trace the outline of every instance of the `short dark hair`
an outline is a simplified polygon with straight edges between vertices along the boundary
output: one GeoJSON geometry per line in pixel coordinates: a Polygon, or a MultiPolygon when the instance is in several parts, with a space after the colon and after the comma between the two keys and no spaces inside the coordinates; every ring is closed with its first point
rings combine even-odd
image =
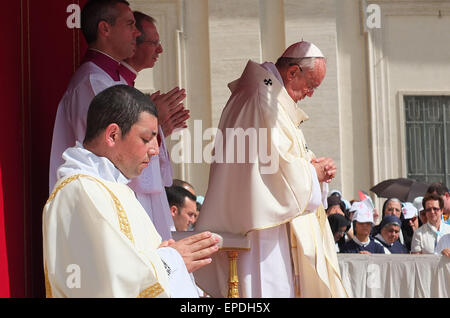
{"type": "Polygon", "coordinates": [[[195,202],[196,202],[196,196],[187,190],[181,187],[177,186],[170,186],[172,187],[167,187],[165,188],[169,205],[170,206],[176,206],[179,211],[183,206],[184,206],[186,197],[190,199],[195,202]]]}
{"type": "Polygon", "coordinates": [[[88,44],[94,43],[97,39],[98,23],[105,20],[108,24],[113,25],[115,24],[118,13],[116,6],[119,2],[129,6],[129,2],[125,0],[89,0],[82,9],[81,14],[81,26],[82,32],[88,44]]]}
{"type": "Polygon", "coordinates": [[[443,209],[444,207],[444,201],[441,196],[433,193],[429,193],[431,194],[426,194],[422,201],[422,204],[425,211],[425,205],[427,201],[439,201],[439,205],[440,209],[443,209]]]}
{"type": "Polygon", "coordinates": [[[141,34],[136,38],[136,43],[139,44],[145,41],[147,36],[144,31],[142,24],[142,21],[147,21],[147,22],[155,24],[156,20],[152,17],[139,11],[134,11],[133,13],[136,23],[135,25],[138,30],[141,34]]]}
{"type": "Polygon", "coordinates": [[[122,137],[126,135],[134,124],[139,120],[139,117],[142,112],[147,112],[157,118],[157,111],[155,106],[149,97],[133,87],[126,85],[115,85],[104,90],[94,97],[89,107],[87,118],[87,125],[84,143],[90,142],[100,134],[110,124],[115,123],[121,128],[122,137]]]}
{"type": "Polygon", "coordinates": [[[449,192],[449,191],[446,185],[440,182],[433,182],[428,188],[426,193],[429,194],[431,194],[435,192],[440,196],[442,196],[449,192]]]}
{"type": "Polygon", "coordinates": [[[172,186],[176,186],[186,188],[184,187],[189,187],[193,189],[195,188],[188,182],[180,179],[173,179],[172,186]]]}

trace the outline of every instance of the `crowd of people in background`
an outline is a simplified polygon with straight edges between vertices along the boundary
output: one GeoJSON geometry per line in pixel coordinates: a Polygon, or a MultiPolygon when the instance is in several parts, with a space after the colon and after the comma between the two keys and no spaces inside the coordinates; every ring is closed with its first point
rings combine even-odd
{"type": "MultiPolygon", "coordinates": [[[[336,252],[341,253],[353,253],[370,254],[374,253],[389,254],[442,254],[450,257],[450,194],[445,184],[441,183],[432,183],[424,195],[415,198],[413,202],[403,202],[397,198],[389,198],[384,201],[381,212],[381,218],[370,197],[366,196],[363,200],[353,200],[349,201],[343,198],[341,192],[337,190],[331,191],[327,199],[327,215],[330,227],[336,243],[336,252]]],[[[165,187],[176,231],[194,231],[196,221],[198,220],[204,197],[196,194],[194,187],[186,181],[174,179],[172,187],[165,187]]]]}
{"type": "Polygon", "coordinates": [[[389,198],[384,202],[380,221],[379,214],[370,197],[366,196],[361,201],[353,200],[349,201],[343,198],[341,192],[335,190],[331,192],[327,199],[328,206],[326,210],[328,219],[336,244],[337,253],[355,253],[370,254],[374,253],[387,254],[442,254],[450,257],[450,193],[444,183],[431,183],[424,196],[416,197],[413,202],[403,202],[396,198],[389,198]]]}

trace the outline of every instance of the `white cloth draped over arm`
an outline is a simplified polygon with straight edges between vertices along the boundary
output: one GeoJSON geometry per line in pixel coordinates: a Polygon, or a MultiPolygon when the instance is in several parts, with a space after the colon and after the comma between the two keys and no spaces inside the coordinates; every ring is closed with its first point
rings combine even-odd
{"type": "Polygon", "coordinates": [[[193,276],[189,274],[185,265],[183,259],[179,253],[174,249],[170,247],[158,248],[157,252],[161,259],[165,262],[169,269],[169,289],[171,292],[171,298],[198,298],[199,296],[197,288],[193,280],[193,276]]]}

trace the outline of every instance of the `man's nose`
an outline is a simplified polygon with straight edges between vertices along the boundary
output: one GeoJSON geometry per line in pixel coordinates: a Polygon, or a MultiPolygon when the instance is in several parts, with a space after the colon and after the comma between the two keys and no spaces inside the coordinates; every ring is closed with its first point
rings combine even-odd
{"type": "Polygon", "coordinates": [[[150,143],[149,149],[148,151],[149,157],[151,157],[159,154],[159,147],[157,138],[155,136],[150,143]]]}
{"type": "Polygon", "coordinates": [[[142,33],[136,28],[136,25],[134,28],[134,36],[135,38],[139,37],[142,33]]]}
{"type": "Polygon", "coordinates": [[[159,43],[157,49],[157,53],[161,54],[163,52],[163,48],[161,43],[159,43]]]}

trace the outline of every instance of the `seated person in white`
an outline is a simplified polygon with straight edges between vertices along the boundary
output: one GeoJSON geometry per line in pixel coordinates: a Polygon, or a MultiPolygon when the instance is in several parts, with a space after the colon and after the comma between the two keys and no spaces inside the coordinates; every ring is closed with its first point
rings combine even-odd
{"type": "Polygon", "coordinates": [[[47,296],[52,297],[198,297],[196,286],[189,274],[211,262],[210,255],[218,250],[217,239],[209,232],[204,232],[176,242],[172,240],[162,242],[149,217],[136,198],[134,192],[126,185],[130,179],[139,175],[158,151],[157,135],[158,129],[156,109],[150,99],[134,88],[124,85],[107,88],[93,99],[88,114],[86,136],[83,143],[67,149],[63,155],[65,162],[58,170],[58,181],[44,208],[43,219],[43,254],[47,296]],[[75,268],[76,272],[66,271],[75,268]]]}

